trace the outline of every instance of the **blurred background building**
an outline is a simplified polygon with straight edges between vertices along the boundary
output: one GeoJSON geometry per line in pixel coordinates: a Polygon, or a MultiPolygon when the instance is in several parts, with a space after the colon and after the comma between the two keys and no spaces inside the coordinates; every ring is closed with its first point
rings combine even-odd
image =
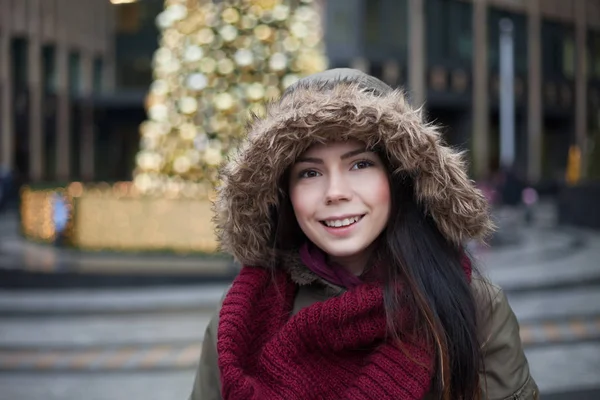
{"type": "Polygon", "coordinates": [[[127,178],[131,172],[139,138],[137,131],[144,116],[143,101],[152,77],[152,56],[158,45],[158,31],[154,20],[164,5],[162,0],[148,0],[137,3],[119,5],[125,1],[91,0],[0,0],[0,163],[14,172],[20,182],[65,182],[69,180],[105,180],[110,181],[127,178]]]}
{"type": "Polygon", "coordinates": [[[114,79],[115,45],[114,34],[114,11],[108,2],[101,0],[74,1],[36,0],[2,0],[0,7],[0,80],[1,161],[3,165],[16,172],[18,178],[28,181],[64,180],[80,175],[89,179],[94,173],[95,136],[103,136],[94,130],[93,97],[104,91],[112,90],[114,79]]]}
{"type": "Polygon", "coordinates": [[[598,109],[600,81],[600,2],[596,0],[563,1],[559,0],[374,0],[362,1],[328,0],[327,5],[327,48],[332,66],[352,65],[381,78],[388,83],[407,85],[416,103],[425,102],[430,118],[444,124],[447,142],[471,150],[475,177],[482,178],[499,167],[499,23],[502,18],[510,18],[514,26],[515,48],[516,150],[516,170],[531,181],[563,179],[569,145],[576,143],[585,148],[586,137],[598,115],[591,111],[598,109]]]}
{"type": "MultiPolygon", "coordinates": [[[[589,137],[597,129],[600,98],[600,0],[320,0],[325,22],[327,51],[331,67],[352,66],[379,77],[390,84],[405,86],[416,104],[425,103],[429,118],[443,124],[447,142],[471,150],[473,176],[484,179],[499,167],[499,21],[506,16],[513,21],[515,38],[516,170],[531,182],[554,182],[562,180],[566,171],[569,145],[576,144],[588,155],[589,137]]],[[[139,139],[139,125],[144,119],[144,97],[152,78],[152,56],[158,45],[158,31],[154,21],[164,5],[161,0],[0,0],[0,100],[1,164],[16,172],[23,182],[82,180],[129,180],[139,139]]]]}

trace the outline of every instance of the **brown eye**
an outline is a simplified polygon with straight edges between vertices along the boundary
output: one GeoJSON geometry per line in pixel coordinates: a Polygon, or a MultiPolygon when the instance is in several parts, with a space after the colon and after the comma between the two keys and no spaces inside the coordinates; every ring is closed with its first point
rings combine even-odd
{"type": "Polygon", "coordinates": [[[299,175],[299,178],[312,178],[316,177],[320,175],[317,171],[311,170],[304,170],[306,171],[302,171],[299,175]]]}
{"type": "Polygon", "coordinates": [[[370,167],[374,165],[374,163],[370,161],[366,160],[362,160],[357,162],[353,165],[352,169],[362,169],[370,167]]]}

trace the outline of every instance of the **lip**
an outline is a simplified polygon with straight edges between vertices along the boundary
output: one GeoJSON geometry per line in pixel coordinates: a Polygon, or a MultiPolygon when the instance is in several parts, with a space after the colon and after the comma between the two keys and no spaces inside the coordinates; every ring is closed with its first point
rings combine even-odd
{"type": "Polygon", "coordinates": [[[322,223],[319,223],[327,233],[333,236],[340,237],[344,237],[350,235],[357,227],[362,221],[367,214],[352,214],[354,215],[349,215],[341,217],[335,217],[326,219],[329,220],[334,220],[349,218],[357,216],[360,216],[360,219],[356,222],[350,225],[343,227],[330,227],[322,223]]]}

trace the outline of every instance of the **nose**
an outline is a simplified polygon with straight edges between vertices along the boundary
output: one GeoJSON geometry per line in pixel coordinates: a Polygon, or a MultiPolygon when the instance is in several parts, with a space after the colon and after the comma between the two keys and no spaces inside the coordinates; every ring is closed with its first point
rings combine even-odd
{"type": "Polygon", "coordinates": [[[332,174],[328,180],[328,184],[325,195],[325,200],[326,204],[334,204],[341,201],[347,201],[351,200],[352,196],[352,190],[350,185],[346,178],[341,174],[332,174]]]}

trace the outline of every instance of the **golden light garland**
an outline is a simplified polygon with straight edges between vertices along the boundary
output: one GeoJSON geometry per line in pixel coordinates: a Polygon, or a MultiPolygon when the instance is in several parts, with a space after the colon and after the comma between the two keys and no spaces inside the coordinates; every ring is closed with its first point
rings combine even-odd
{"type": "Polygon", "coordinates": [[[243,135],[246,120],[250,113],[262,115],[266,101],[279,97],[283,90],[302,76],[323,70],[327,65],[322,44],[320,17],[311,0],[278,1],[274,0],[225,0],[215,3],[209,1],[165,0],[165,10],[156,19],[164,34],[153,61],[155,78],[146,100],[148,119],[141,125],[141,144],[134,173],[134,185],[143,194],[174,194],[192,197],[208,192],[217,178],[217,168],[243,135]]]}
{"type": "MultiPolygon", "coordinates": [[[[211,192],[195,197],[191,195],[174,195],[173,191],[164,196],[146,196],[140,193],[132,182],[100,183],[85,185],[79,182],[73,182],[65,187],[38,189],[24,186],[21,191],[21,228],[25,237],[38,242],[53,243],[60,241],[61,245],[88,250],[147,251],[170,251],[190,253],[216,253],[217,243],[213,233],[214,227],[210,219],[211,211],[211,192]]],[[[185,187],[179,192],[184,193],[185,187]]]]}

